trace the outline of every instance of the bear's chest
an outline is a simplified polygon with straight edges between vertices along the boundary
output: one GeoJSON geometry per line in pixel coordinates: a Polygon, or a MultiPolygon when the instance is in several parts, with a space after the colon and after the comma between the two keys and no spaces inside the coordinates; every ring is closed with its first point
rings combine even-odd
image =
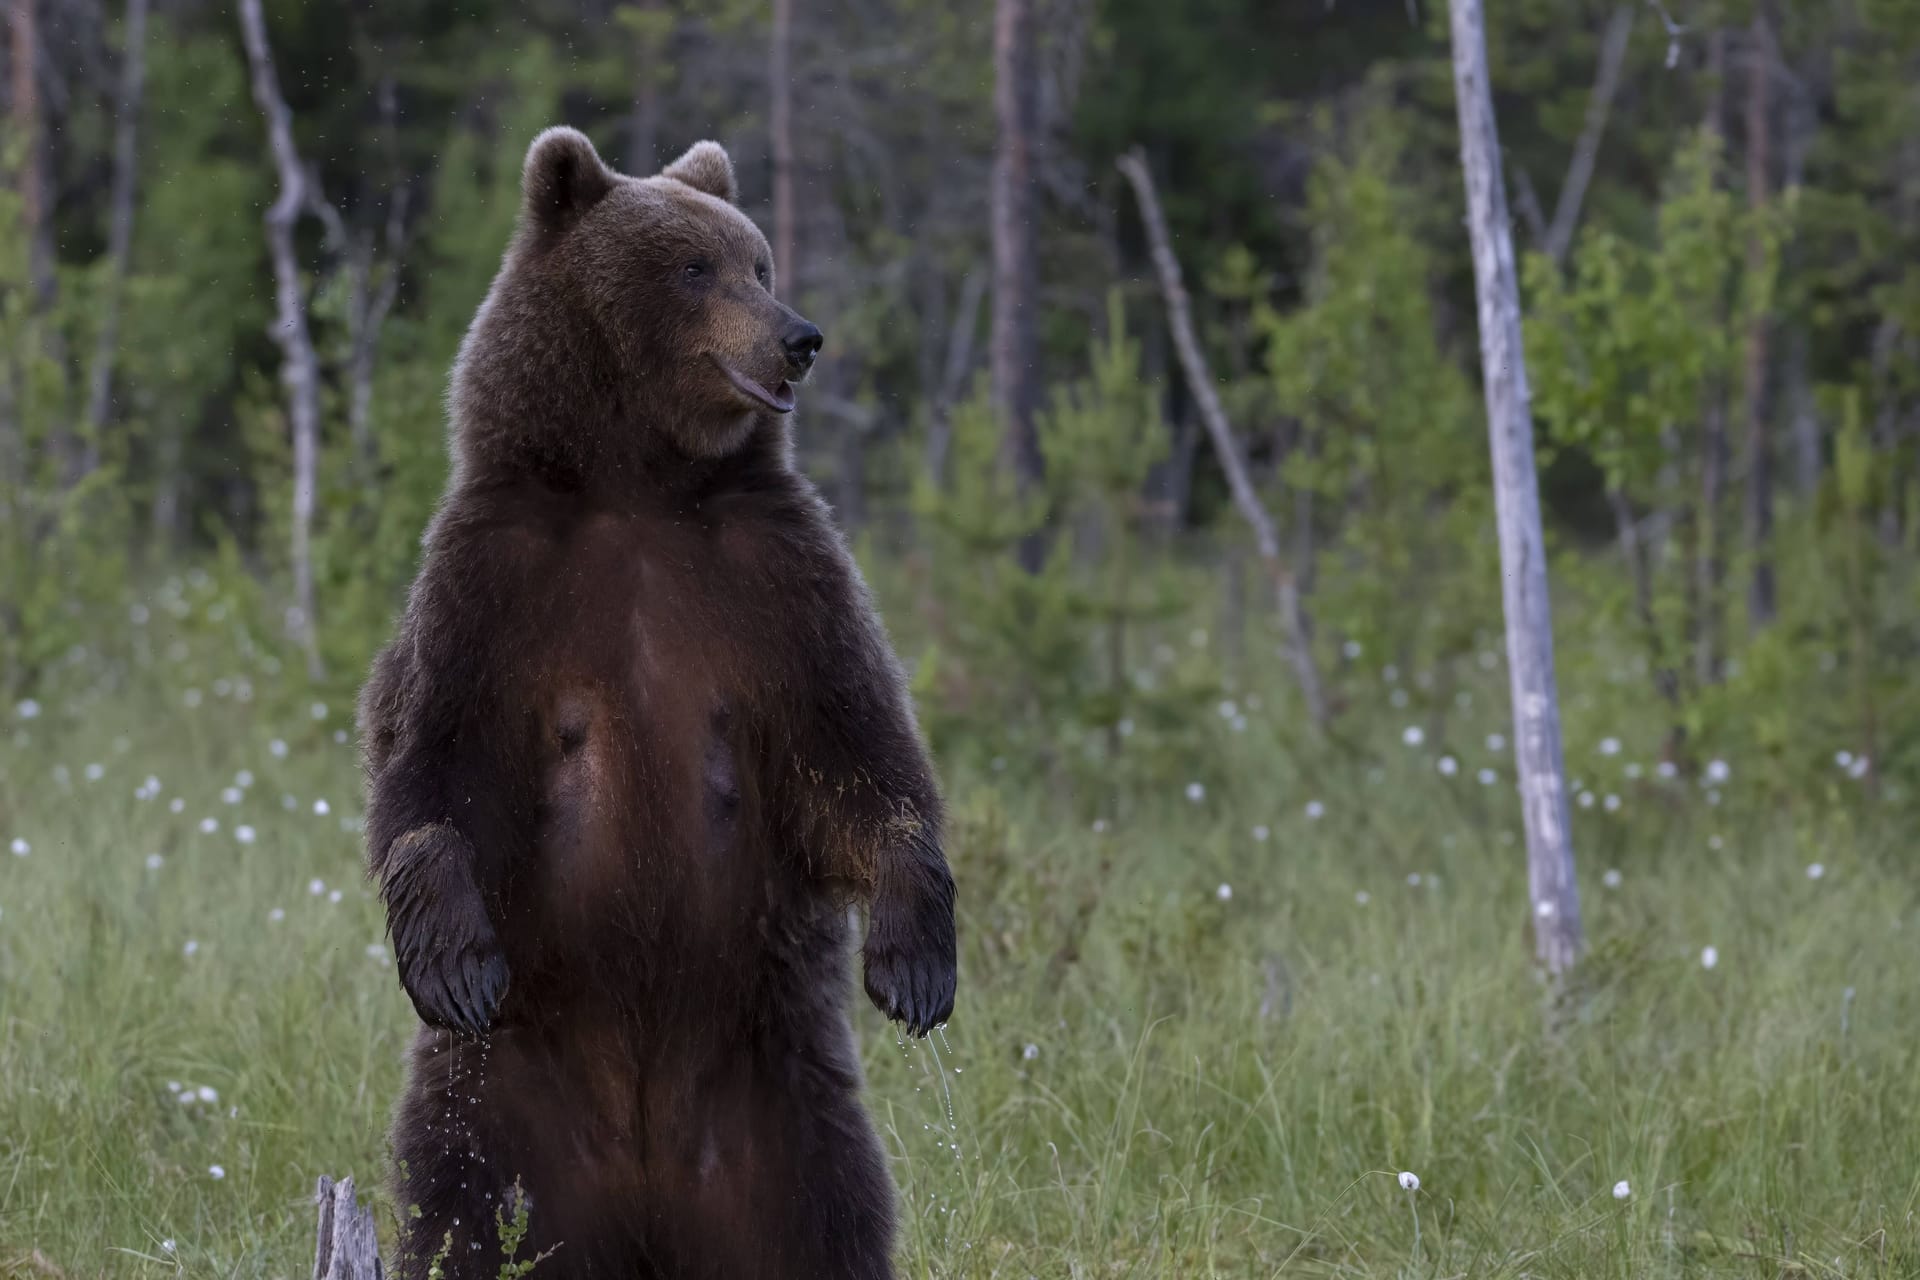
{"type": "Polygon", "coordinates": [[[574,566],[554,575],[555,593],[537,624],[528,662],[545,744],[543,846],[565,903],[624,903],[643,913],[671,901],[681,923],[711,938],[747,922],[767,899],[778,856],[771,778],[796,707],[806,706],[803,623],[794,610],[791,569],[766,531],[737,524],[720,527],[664,521],[605,523],[580,541],[574,566]]]}

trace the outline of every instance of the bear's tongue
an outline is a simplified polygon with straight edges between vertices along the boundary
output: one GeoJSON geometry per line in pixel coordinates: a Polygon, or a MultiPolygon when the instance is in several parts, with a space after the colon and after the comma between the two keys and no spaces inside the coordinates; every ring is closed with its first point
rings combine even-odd
{"type": "Polygon", "coordinates": [[[792,410],[795,404],[794,390],[791,383],[785,380],[781,380],[768,390],[768,395],[772,404],[782,412],[788,412],[792,410]]]}

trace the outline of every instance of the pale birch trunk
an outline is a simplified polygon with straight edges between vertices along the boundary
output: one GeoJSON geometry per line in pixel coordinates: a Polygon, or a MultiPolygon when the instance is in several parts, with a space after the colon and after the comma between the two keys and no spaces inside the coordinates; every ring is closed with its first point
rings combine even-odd
{"type": "Polygon", "coordinates": [[[306,177],[293,139],[291,115],[277,84],[259,0],[238,0],[254,98],[264,119],[280,183],[279,195],[264,217],[275,277],[277,317],[272,334],[282,353],[281,378],[286,391],[293,450],[293,490],[291,548],[295,601],[289,617],[291,631],[305,653],[310,676],[318,679],[323,673],[318,651],[314,586],[310,543],[317,481],[320,419],[319,367],[307,322],[306,303],[294,242],[295,225],[307,204],[306,177]]]}
{"type": "Polygon", "coordinates": [[[1516,763],[1527,843],[1529,883],[1538,958],[1550,973],[1560,974],[1575,961],[1583,941],[1564,773],[1545,557],[1514,256],[1488,72],[1481,0],[1450,0],[1450,18],[1454,77],[1478,306],[1477,311],[1494,476],[1516,763]]]}

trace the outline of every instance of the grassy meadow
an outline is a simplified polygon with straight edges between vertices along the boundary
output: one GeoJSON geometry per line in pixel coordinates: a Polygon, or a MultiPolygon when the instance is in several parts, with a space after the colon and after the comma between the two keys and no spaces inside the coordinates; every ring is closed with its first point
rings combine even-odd
{"type": "MultiPolygon", "coordinates": [[[[1876,828],[1857,782],[1834,765],[1830,804],[1784,806],[1762,796],[1738,757],[1709,766],[1707,783],[1660,776],[1651,735],[1588,736],[1604,707],[1570,709],[1569,769],[1592,798],[1575,809],[1590,954],[1569,982],[1554,989],[1534,973],[1507,751],[1502,673],[1480,669],[1445,724],[1395,707],[1387,678],[1348,713],[1339,745],[1302,746],[1277,665],[1248,671],[1197,731],[1218,740],[1206,778],[1071,800],[1038,769],[1003,760],[948,766],[964,938],[959,1009],[941,1036],[907,1045],[862,1001],[857,1012],[874,1108],[902,1191],[901,1272],[912,1277],[1887,1277],[1920,1274],[1919,916],[1907,833],[1876,828]]],[[[311,1269],[311,1185],[320,1172],[381,1184],[384,1129],[411,1023],[359,865],[360,780],[346,699],[307,694],[224,622],[218,589],[200,578],[135,613],[123,662],[79,654],[42,699],[6,709],[0,748],[0,1011],[0,1276],[302,1277],[311,1269]]]]}

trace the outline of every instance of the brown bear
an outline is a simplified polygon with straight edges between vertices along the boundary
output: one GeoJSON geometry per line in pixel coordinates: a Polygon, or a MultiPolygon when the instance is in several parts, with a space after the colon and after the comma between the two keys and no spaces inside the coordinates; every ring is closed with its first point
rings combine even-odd
{"type": "Polygon", "coordinates": [[[375,662],[359,708],[369,776],[367,854],[386,907],[401,982],[423,1022],[393,1129],[402,1280],[498,1276],[497,1220],[526,1210],[521,1260],[546,1251],[535,1277],[889,1277],[893,1194],[879,1141],[857,1098],[862,1082],[847,1012],[853,902],[865,903],[864,986],[881,1011],[921,1035],[950,1015],[955,985],[954,887],[941,850],[942,804],[895,657],[861,578],[816,489],[794,469],[787,421],[822,334],[778,299],[767,240],[738,207],[733,166],[719,145],[703,142],[649,179],[612,173],[580,132],[553,128],[537,137],[526,158],[519,228],[455,363],[450,400],[454,468],[396,636],[375,662]]]}

